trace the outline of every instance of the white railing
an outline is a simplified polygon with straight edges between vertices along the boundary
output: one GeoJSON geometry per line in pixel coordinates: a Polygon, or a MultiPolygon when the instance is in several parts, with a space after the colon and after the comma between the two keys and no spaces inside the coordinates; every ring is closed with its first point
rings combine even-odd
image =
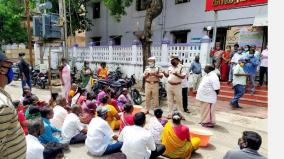
{"type": "MultiPolygon", "coordinates": [[[[101,62],[106,62],[110,70],[111,71],[119,66],[127,76],[134,74],[139,78],[141,78],[143,72],[142,69],[142,62],[143,58],[142,53],[142,47],[137,41],[131,46],[100,46],[78,47],[74,46],[74,47],[68,49],[70,59],[72,59],[76,66],[79,71],[81,69],[84,61],[91,61],[91,67],[95,70],[101,62]]],[[[177,44],[171,44],[167,41],[163,41],[161,46],[151,46],[151,54],[156,57],[156,61],[158,65],[162,66],[163,69],[166,69],[170,64],[170,56],[174,54],[179,56],[180,60],[183,61],[185,67],[189,67],[191,63],[197,55],[200,56],[200,61],[203,66],[208,62],[209,48],[209,39],[206,35],[199,43],[177,44]]],[[[35,54],[39,54],[38,52],[39,48],[35,48],[35,54]]],[[[36,44],[35,47],[39,47],[36,44]]],[[[45,53],[46,56],[46,50],[45,53]]],[[[35,59],[38,60],[38,58],[35,59]]]]}

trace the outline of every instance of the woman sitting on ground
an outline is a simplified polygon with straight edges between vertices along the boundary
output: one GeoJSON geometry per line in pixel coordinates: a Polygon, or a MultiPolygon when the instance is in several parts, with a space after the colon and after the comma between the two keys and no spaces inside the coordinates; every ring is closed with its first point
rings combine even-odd
{"type": "Polygon", "coordinates": [[[117,100],[118,105],[118,109],[119,108],[122,113],[123,111],[124,105],[127,103],[131,103],[131,100],[128,95],[128,91],[127,88],[123,88],[123,89],[120,96],[119,96],[117,100]]]}
{"type": "Polygon", "coordinates": [[[73,83],[70,90],[69,89],[68,98],[67,100],[69,105],[71,106],[72,98],[74,97],[78,90],[78,85],[73,83]]]}
{"type": "Polygon", "coordinates": [[[81,91],[80,95],[76,103],[76,104],[80,106],[85,102],[86,102],[87,98],[87,93],[88,93],[86,89],[84,87],[81,91]]]}
{"type": "Polygon", "coordinates": [[[19,100],[14,101],[12,102],[17,111],[18,117],[18,119],[22,128],[23,128],[25,135],[28,135],[28,120],[26,120],[26,118],[24,114],[24,107],[21,105],[19,100]]]}
{"type": "Polygon", "coordinates": [[[134,125],[134,115],[132,114],[134,109],[133,105],[131,104],[125,104],[124,107],[124,111],[121,116],[121,119],[119,132],[123,131],[122,130],[125,126],[129,126],[134,125]]]}
{"type": "Polygon", "coordinates": [[[97,96],[96,101],[98,103],[96,103],[98,107],[101,103],[101,99],[106,96],[109,94],[107,94],[108,90],[109,87],[106,85],[104,85],[102,89],[102,91],[101,89],[97,96]]]}
{"type": "Polygon", "coordinates": [[[109,123],[110,127],[114,130],[118,130],[120,127],[120,117],[117,110],[111,105],[108,104],[109,97],[107,96],[106,96],[101,99],[101,104],[100,106],[106,107],[108,109],[106,121],[109,123]]]}
{"type": "Polygon", "coordinates": [[[166,150],[163,155],[169,158],[190,158],[192,153],[193,152],[198,149],[200,143],[200,139],[198,138],[190,138],[190,134],[189,129],[186,125],[181,124],[182,117],[181,113],[177,112],[174,112],[172,116],[172,125],[169,121],[165,126],[165,127],[161,136],[163,146],[164,144],[166,148],[166,150]]]}
{"type": "Polygon", "coordinates": [[[52,108],[54,108],[57,104],[56,105],[56,100],[59,94],[57,93],[51,93],[51,99],[49,101],[48,106],[52,108]]]}
{"type": "Polygon", "coordinates": [[[84,110],[88,110],[88,109],[87,105],[92,103],[96,104],[95,97],[95,96],[94,92],[89,92],[87,93],[87,97],[86,101],[84,101],[81,105],[82,110],[84,113],[84,110]]]}
{"type": "Polygon", "coordinates": [[[110,99],[108,103],[110,105],[114,106],[118,112],[121,112],[119,108],[118,107],[117,99],[116,98],[116,92],[115,91],[111,89],[110,92],[110,99]]]}
{"type": "Polygon", "coordinates": [[[77,103],[78,100],[84,90],[80,87],[79,86],[76,90],[75,94],[74,95],[71,100],[71,104],[68,105],[71,106],[77,103]]]}
{"type": "Polygon", "coordinates": [[[93,117],[94,119],[96,112],[95,114],[96,110],[96,104],[94,102],[90,102],[92,103],[88,103],[82,110],[82,113],[80,115],[80,119],[83,124],[89,124],[92,119],[93,117]]]}

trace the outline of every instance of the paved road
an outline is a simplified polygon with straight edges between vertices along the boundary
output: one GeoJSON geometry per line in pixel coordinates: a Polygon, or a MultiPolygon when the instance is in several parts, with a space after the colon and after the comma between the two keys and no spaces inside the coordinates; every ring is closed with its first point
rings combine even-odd
{"type": "MultiPolygon", "coordinates": [[[[210,139],[210,143],[208,147],[204,148],[200,148],[192,157],[192,159],[221,159],[228,150],[233,149],[237,149],[237,143],[238,139],[241,135],[243,130],[250,130],[258,132],[263,138],[263,143],[260,149],[260,153],[267,156],[267,149],[268,145],[267,136],[267,108],[263,108],[248,106],[244,106],[243,110],[236,111],[230,110],[226,102],[219,101],[217,104],[217,114],[216,112],[217,126],[213,129],[206,129],[212,131],[214,135],[210,139]]],[[[190,108],[192,113],[186,116],[186,121],[182,122],[187,125],[192,129],[197,128],[203,128],[198,124],[199,116],[199,110],[197,106],[195,106],[195,99],[191,97],[189,98],[190,104],[190,108]]],[[[95,158],[87,154],[87,151],[84,145],[77,145],[75,146],[71,146],[71,151],[66,153],[66,157],[69,159],[90,159],[95,158]]],[[[17,81],[6,87],[5,89],[11,94],[13,99],[18,99],[21,95],[22,92],[20,86],[20,82],[17,81]]],[[[46,101],[50,98],[50,94],[48,90],[45,90],[34,88],[32,92],[37,95],[41,99],[46,101]]],[[[164,101],[161,105],[166,105],[164,101]]],[[[147,118],[149,117],[152,115],[148,115],[147,118]]],[[[100,157],[103,158],[108,158],[106,157],[100,157]]]]}

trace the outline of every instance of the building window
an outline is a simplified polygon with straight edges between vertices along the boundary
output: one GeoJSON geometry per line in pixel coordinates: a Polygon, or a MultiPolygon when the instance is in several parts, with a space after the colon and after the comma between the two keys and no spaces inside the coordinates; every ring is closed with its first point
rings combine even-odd
{"type": "Polygon", "coordinates": [[[136,10],[138,11],[142,11],[146,10],[146,0],[136,0],[136,10]]]}
{"type": "Polygon", "coordinates": [[[112,38],[113,45],[121,45],[121,40],[122,36],[110,36],[111,40],[112,38]]]}
{"type": "Polygon", "coordinates": [[[180,31],[174,31],[170,32],[173,34],[173,42],[176,43],[187,43],[187,36],[189,31],[190,33],[190,30],[182,30],[180,31]]]}
{"type": "Polygon", "coordinates": [[[96,2],[98,3],[94,3],[93,6],[93,19],[101,18],[100,17],[100,2],[96,2]]]}
{"type": "Polygon", "coordinates": [[[95,46],[100,46],[101,42],[101,37],[92,37],[91,39],[93,40],[91,41],[95,43],[95,46]]]}
{"type": "Polygon", "coordinates": [[[190,0],[175,0],[175,4],[179,4],[183,3],[190,2],[190,0]]]}

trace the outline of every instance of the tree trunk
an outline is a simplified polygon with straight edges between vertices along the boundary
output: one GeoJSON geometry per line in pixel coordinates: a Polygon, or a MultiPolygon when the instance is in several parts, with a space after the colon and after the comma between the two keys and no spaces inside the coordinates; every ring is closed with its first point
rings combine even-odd
{"type": "MultiPolygon", "coordinates": [[[[143,71],[144,71],[146,66],[148,57],[152,56],[151,55],[152,33],[151,29],[153,20],[158,16],[160,15],[163,9],[163,0],[145,0],[146,2],[146,13],[144,23],[144,31],[135,34],[142,44],[143,58],[143,71]]],[[[143,89],[144,87],[144,80],[143,82],[143,89]]]]}

